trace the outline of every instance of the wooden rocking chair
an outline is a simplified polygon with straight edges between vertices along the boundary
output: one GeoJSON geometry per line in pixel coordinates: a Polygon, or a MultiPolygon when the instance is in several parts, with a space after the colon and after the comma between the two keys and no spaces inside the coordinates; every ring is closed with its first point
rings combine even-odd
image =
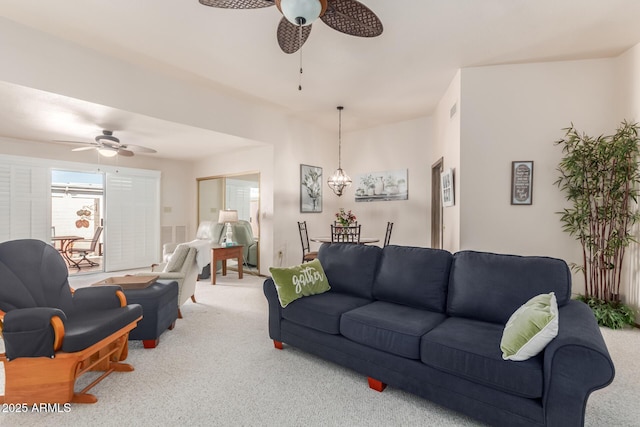
{"type": "Polygon", "coordinates": [[[58,251],[50,245],[38,240],[26,239],[0,243],[0,327],[5,345],[5,353],[0,354],[5,370],[5,395],[0,397],[0,403],[40,404],[45,403],[95,403],[98,398],[86,392],[114,371],[133,371],[132,365],[119,363],[127,358],[128,334],[142,317],[142,307],[136,304],[127,305],[125,296],[119,286],[108,286],[81,288],[74,292],[69,286],[67,265],[58,251]],[[88,371],[105,371],[102,375],[81,391],[74,392],[75,380],[88,371]]]}

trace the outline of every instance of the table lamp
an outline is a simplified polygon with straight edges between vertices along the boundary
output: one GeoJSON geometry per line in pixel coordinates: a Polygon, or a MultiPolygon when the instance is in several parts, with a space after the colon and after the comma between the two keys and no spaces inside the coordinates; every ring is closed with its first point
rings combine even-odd
{"type": "Polygon", "coordinates": [[[226,223],[226,233],[224,241],[225,246],[229,246],[233,244],[233,232],[231,223],[238,222],[238,214],[237,210],[220,210],[219,215],[218,223],[226,223]]]}

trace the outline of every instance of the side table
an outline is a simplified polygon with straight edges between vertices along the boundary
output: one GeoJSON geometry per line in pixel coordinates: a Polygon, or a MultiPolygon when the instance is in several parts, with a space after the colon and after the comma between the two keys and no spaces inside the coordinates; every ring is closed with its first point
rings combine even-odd
{"type": "Polygon", "coordinates": [[[211,281],[212,285],[216,285],[216,269],[217,261],[222,261],[222,275],[226,277],[227,269],[226,259],[237,259],[238,269],[238,278],[243,279],[243,245],[235,245],[233,246],[215,246],[211,248],[211,281]]]}

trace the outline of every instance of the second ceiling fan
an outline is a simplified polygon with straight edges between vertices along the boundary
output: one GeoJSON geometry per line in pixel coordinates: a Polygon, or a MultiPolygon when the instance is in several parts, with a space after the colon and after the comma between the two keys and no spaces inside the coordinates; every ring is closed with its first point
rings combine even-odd
{"type": "Polygon", "coordinates": [[[361,37],[376,37],[383,33],[383,27],[381,21],[372,11],[357,0],[198,0],[202,5],[219,8],[236,9],[251,9],[269,7],[275,5],[284,16],[279,23],[277,31],[277,38],[279,45],[283,52],[290,54],[299,50],[308,38],[311,31],[311,25],[318,17],[331,28],[346,34],[361,37]]]}
{"type": "Polygon", "coordinates": [[[137,145],[121,143],[119,138],[118,138],[113,135],[113,131],[103,129],[102,134],[98,135],[94,138],[95,142],[71,141],[57,141],[60,142],[67,142],[87,145],[85,146],[72,149],[72,151],[82,151],[95,149],[102,155],[106,157],[110,157],[118,155],[130,157],[134,155],[134,152],[147,153],[156,153],[157,151],[153,149],[137,145]]]}

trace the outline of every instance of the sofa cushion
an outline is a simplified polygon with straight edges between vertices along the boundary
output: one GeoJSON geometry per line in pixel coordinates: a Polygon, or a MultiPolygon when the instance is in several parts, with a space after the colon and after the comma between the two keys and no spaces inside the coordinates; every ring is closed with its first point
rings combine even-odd
{"type": "Polygon", "coordinates": [[[372,299],[372,288],[382,249],[376,246],[363,245],[347,243],[324,243],[319,250],[318,257],[323,267],[329,282],[334,291],[370,299],[372,299]]]}
{"type": "Polygon", "coordinates": [[[545,348],[547,344],[557,336],[559,327],[558,310],[555,296],[552,292],[548,294],[542,294],[532,298],[515,312],[508,321],[504,329],[500,345],[505,360],[521,361],[526,360],[538,354],[545,348]]]}
{"type": "Polygon", "coordinates": [[[462,318],[449,318],[423,336],[421,342],[421,361],[429,366],[496,389],[529,398],[538,398],[542,396],[543,386],[542,354],[522,362],[503,361],[499,346],[503,329],[501,325],[462,318]]]}
{"type": "Polygon", "coordinates": [[[338,293],[332,291],[299,299],[293,302],[286,307],[282,309],[282,317],[294,323],[331,334],[340,334],[340,319],[342,314],[356,308],[370,303],[372,300],[345,294],[338,293]]]}
{"type": "Polygon", "coordinates": [[[447,313],[454,317],[465,317],[504,325],[517,308],[534,296],[544,293],[555,292],[559,308],[569,301],[571,294],[571,276],[568,266],[563,260],[546,257],[506,255],[468,251],[455,253],[451,270],[448,292],[447,313]]]}
{"type": "Polygon", "coordinates": [[[375,299],[396,303],[443,313],[446,307],[446,299],[449,273],[452,260],[452,254],[443,250],[413,247],[395,246],[388,246],[383,249],[378,272],[373,285],[373,294],[375,299]]]}
{"type": "Polygon", "coordinates": [[[280,303],[283,308],[292,302],[304,296],[308,296],[323,293],[331,289],[319,260],[316,259],[310,262],[288,268],[270,267],[269,270],[272,276],[277,292],[280,303]]]}
{"type": "Polygon", "coordinates": [[[352,310],[343,314],[340,324],[340,331],[342,335],[356,342],[381,350],[404,357],[414,359],[420,359],[420,342],[423,335],[446,319],[444,314],[382,301],[378,301],[352,310]]]}

